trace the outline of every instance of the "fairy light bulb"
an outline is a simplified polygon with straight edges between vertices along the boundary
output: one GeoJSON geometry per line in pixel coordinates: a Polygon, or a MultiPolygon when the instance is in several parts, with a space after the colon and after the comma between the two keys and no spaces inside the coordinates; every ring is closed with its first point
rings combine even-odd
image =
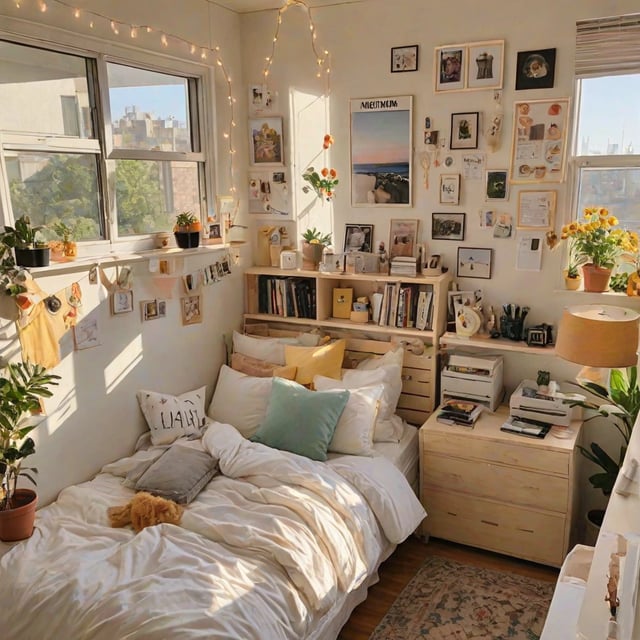
{"type": "Polygon", "coordinates": [[[48,7],[46,3],[47,2],[41,1],[39,4],[39,11],[43,13],[47,11],[48,7]]]}
{"type": "Polygon", "coordinates": [[[205,49],[202,49],[201,52],[200,56],[203,60],[207,59],[207,53],[205,49]]]}
{"type": "Polygon", "coordinates": [[[90,29],[94,29],[94,22],[92,19],[89,23],[89,27],[90,29]]]}
{"type": "Polygon", "coordinates": [[[168,43],[167,36],[164,34],[163,33],[160,39],[162,46],[167,47],[168,45],[168,43]]]}
{"type": "Polygon", "coordinates": [[[146,32],[149,33],[151,33],[152,32],[152,28],[149,26],[146,27],[146,32]]]}
{"type": "Polygon", "coordinates": [[[15,4],[16,8],[19,9],[21,8],[21,3],[18,1],[16,1],[15,4]]]}
{"type": "Polygon", "coordinates": [[[74,18],[78,19],[80,16],[80,10],[76,8],[74,11],[74,18]]]}
{"type": "Polygon", "coordinates": [[[133,39],[137,38],[138,34],[138,29],[134,26],[132,26],[130,30],[130,37],[133,39]]]}
{"type": "Polygon", "coordinates": [[[190,47],[190,51],[191,55],[194,55],[196,51],[196,46],[193,44],[191,44],[190,47]]]}

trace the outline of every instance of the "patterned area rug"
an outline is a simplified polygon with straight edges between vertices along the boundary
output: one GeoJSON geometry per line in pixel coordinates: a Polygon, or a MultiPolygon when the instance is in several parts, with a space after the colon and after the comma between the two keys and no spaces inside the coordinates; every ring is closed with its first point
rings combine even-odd
{"type": "Polygon", "coordinates": [[[416,640],[426,638],[430,640],[539,640],[554,589],[554,584],[513,574],[480,568],[437,557],[427,559],[414,577],[404,589],[373,633],[369,640],[416,640]]]}

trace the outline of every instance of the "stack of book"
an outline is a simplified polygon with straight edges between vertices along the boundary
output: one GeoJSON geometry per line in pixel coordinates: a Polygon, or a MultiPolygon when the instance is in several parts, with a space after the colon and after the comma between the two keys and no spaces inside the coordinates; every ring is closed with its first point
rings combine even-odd
{"type": "Polygon", "coordinates": [[[391,259],[390,268],[390,275],[409,276],[413,277],[417,276],[417,266],[418,262],[417,258],[411,257],[397,256],[391,259]]]}
{"type": "Polygon", "coordinates": [[[446,424],[473,427],[476,421],[483,410],[483,405],[468,400],[449,398],[443,402],[436,417],[437,421],[446,424]]]}

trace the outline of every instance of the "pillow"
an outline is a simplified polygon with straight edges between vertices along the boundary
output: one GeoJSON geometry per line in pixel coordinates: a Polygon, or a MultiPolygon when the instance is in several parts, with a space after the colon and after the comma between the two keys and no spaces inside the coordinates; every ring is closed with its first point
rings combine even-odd
{"type": "Polygon", "coordinates": [[[404,360],[404,349],[400,348],[387,351],[383,356],[374,356],[361,361],[357,366],[357,369],[364,370],[371,370],[390,365],[398,365],[402,367],[404,360]]]}
{"type": "Polygon", "coordinates": [[[135,485],[135,491],[146,491],[154,495],[173,500],[179,504],[187,504],[191,502],[211,479],[215,476],[219,469],[218,460],[205,451],[185,446],[175,445],[168,449],[144,472],[135,485]]]}
{"type": "Polygon", "coordinates": [[[291,452],[316,460],[325,461],[329,444],[334,434],[337,424],[349,398],[349,391],[312,391],[295,382],[273,377],[273,384],[266,417],[251,440],[274,448],[291,452]]]}
{"type": "Polygon", "coordinates": [[[346,343],[345,339],[340,339],[326,345],[315,347],[308,347],[285,345],[285,360],[287,365],[297,366],[295,381],[304,385],[312,384],[314,376],[319,375],[336,379],[340,379],[346,343]]]}
{"type": "Polygon", "coordinates": [[[205,415],[204,404],[206,392],[206,385],[198,389],[176,396],[145,390],[138,391],[137,396],[139,404],[150,430],[151,436],[152,445],[169,444],[181,436],[198,434],[205,421],[205,415]]]}
{"type": "MultiPolygon", "coordinates": [[[[355,455],[374,456],[373,435],[381,397],[384,391],[383,384],[351,390],[348,402],[339,420],[334,435],[327,449],[331,452],[355,455]]],[[[321,376],[314,376],[314,388],[318,391],[344,389],[341,381],[321,376]]]]}
{"type": "Polygon", "coordinates": [[[233,351],[251,357],[280,365],[285,365],[284,344],[280,343],[277,339],[269,338],[258,338],[242,334],[234,330],[233,335],[233,351]]]}
{"type": "Polygon", "coordinates": [[[266,414],[274,378],[250,376],[236,371],[222,364],[214,393],[206,414],[213,420],[234,426],[243,436],[247,438],[253,435],[264,418],[266,414]]]}
{"type": "Polygon", "coordinates": [[[290,379],[295,379],[296,370],[295,366],[280,365],[253,358],[240,353],[233,353],[231,359],[231,367],[235,370],[245,374],[260,377],[268,377],[275,376],[290,379]]]}

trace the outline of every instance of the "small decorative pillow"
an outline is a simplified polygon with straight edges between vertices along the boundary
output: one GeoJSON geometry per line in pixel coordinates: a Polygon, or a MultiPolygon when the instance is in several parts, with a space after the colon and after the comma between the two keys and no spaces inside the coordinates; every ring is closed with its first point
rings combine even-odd
{"type": "Polygon", "coordinates": [[[253,435],[264,418],[266,414],[274,378],[270,377],[259,377],[246,375],[222,364],[214,393],[207,412],[208,416],[215,421],[233,425],[244,437],[248,438],[253,435]]]}
{"type": "MultiPolygon", "coordinates": [[[[384,390],[383,384],[349,390],[350,394],[348,402],[339,420],[334,434],[328,448],[329,452],[357,455],[370,456],[374,455],[373,442],[374,431],[380,400],[384,390]]],[[[318,391],[333,390],[346,388],[341,381],[321,376],[314,376],[314,388],[318,391]]]]}
{"type": "Polygon", "coordinates": [[[206,385],[198,389],[176,396],[145,390],[140,390],[137,394],[139,404],[150,430],[152,445],[170,444],[181,436],[198,434],[205,421],[206,416],[204,406],[206,391],[206,385]]]}
{"type": "Polygon", "coordinates": [[[285,345],[274,338],[257,338],[234,331],[233,334],[233,352],[238,353],[261,360],[281,365],[285,365],[285,345]]]}
{"type": "Polygon", "coordinates": [[[297,367],[295,381],[303,385],[312,384],[314,376],[319,375],[336,379],[340,379],[346,344],[344,338],[325,345],[316,347],[308,347],[285,345],[285,359],[287,365],[293,365],[297,367]]]}
{"type": "Polygon", "coordinates": [[[240,353],[233,353],[231,359],[231,367],[235,370],[245,374],[260,377],[279,377],[292,380],[295,379],[296,370],[295,366],[280,365],[253,358],[240,353]]]}
{"type": "Polygon", "coordinates": [[[205,451],[186,446],[174,445],[168,449],[152,464],[148,468],[135,484],[135,491],[145,491],[157,496],[172,500],[179,504],[187,504],[191,502],[217,473],[219,469],[218,460],[205,451]]]}
{"type": "Polygon", "coordinates": [[[273,385],[266,417],[251,440],[264,444],[270,447],[295,453],[316,460],[323,461],[327,459],[327,451],[339,420],[347,404],[349,397],[349,391],[311,391],[293,381],[273,377],[273,385]]]}

